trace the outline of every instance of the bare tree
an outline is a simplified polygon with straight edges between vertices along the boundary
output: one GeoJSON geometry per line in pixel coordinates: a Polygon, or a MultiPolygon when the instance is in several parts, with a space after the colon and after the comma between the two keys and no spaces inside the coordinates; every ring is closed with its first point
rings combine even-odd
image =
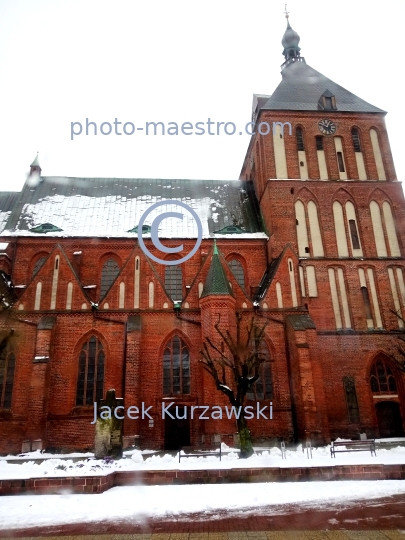
{"type": "Polygon", "coordinates": [[[264,334],[267,323],[262,326],[257,324],[253,316],[246,328],[242,330],[242,315],[237,313],[236,338],[232,336],[228,329],[225,331],[220,328],[220,320],[213,326],[221,339],[219,346],[206,336],[203,346],[201,362],[204,368],[212,377],[218,390],[227,396],[231,404],[240,413],[236,415],[240,444],[240,458],[250,457],[253,453],[251,437],[244,414],[243,406],[247,392],[259,378],[259,369],[264,360],[261,350],[261,345],[264,338],[264,334]]]}

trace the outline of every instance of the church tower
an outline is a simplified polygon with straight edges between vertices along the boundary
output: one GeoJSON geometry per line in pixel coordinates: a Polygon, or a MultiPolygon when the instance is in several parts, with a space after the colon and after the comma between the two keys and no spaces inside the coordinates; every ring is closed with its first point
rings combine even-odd
{"type": "Polygon", "coordinates": [[[309,343],[291,345],[310,348],[313,392],[323,387],[324,406],[314,397],[314,406],[324,408],[332,438],[343,433],[353,436],[365,431],[368,436],[398,436],[403,434],[405,417],[404,378],[395,359],[398,355],[399,335],[404,332],[405,284],[404,274],[405,252],[405,209],[403,191],[396,177],[385,121],[386,112],[355,95],[308,65],[301,54],[300,37],[292,28],[287,14],[287,27],[282,40],[284,62],[281,67],[282,80],[272,95],[254,95],[252,119],[255,127],[241,171],[241,179],[253,184],[260,205],[261,215],[269,236],[268,251],[270,265],[260,285],[257,300],[261,310],[278,309],[287,317],[306,317],[307,324],[316,334],[317,345],[312,351],[309,343]]]}

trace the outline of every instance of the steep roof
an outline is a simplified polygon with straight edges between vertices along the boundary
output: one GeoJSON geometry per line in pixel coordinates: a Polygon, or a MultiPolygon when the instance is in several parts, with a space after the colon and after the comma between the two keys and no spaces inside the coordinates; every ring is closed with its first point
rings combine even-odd
{"type": "Polygon", "coordinates": [[[216,244],[214,244],[214,248],[209,270],[205,281],[201,298],[213,295],[228,295],[233,296],[233,293],[225,273],[216,244]]]}
{"type": "MultiPolygon", "coordinates": [[[[34,177],[27,181],[20,193],[0,193],[0,219],[3,215],[2,236],[35,236],[42,235],[60,237],[74,236],[91,237],[135,237],[137,232],[128,232],[135,228],[145,211],[156,202],[169,199],[182,201],[195,210],[203,224],[203,237],[232,237],[232,233],[214,235],[215,231],[237,224],[247,232],[235,236],[239,238],[268,238],[261,229],[254,192],[245,181],[135,179],[46,177],[34,177]]],[[[185,212],[186,219],[164,219],[159,229],[161,238],[197,238],[197,227],[193,218],[185,212]]],[[[158,209],[147,218],[145,223],[150,224],[154,217],[162,212],[177,210],[175,206],[167,205],[158,209]]]]}
{"type": "Polygon", "coordinates": [[[282,80],[274,92],[262,107],[262,110],[284,110],[313,111],[318,110],[318,102],[323,93],[328,90],[335,96],[336,100],[337,112],[386,113],[383,110],[370,104],[344,88],[306,64],[304,59],[302,59],[292,62],[283,69],[282,74],[282,80]]]}

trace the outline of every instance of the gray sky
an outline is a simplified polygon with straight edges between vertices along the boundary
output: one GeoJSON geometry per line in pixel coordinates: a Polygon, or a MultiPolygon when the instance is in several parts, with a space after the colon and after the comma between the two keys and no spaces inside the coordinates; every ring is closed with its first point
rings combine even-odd
{"type": "MultiPolygon", "coordinates": [[[[283,61],[281,40],[286,25],[283,2],[271,0],[208,0],[204,2],[118,0],[0,0],[0,53],[1,93],[0,110],[1,190],[21,189],[31,162],[39,150],[43,174],[98,177],[144,177],[215,179],[238,179],[249,139],[248,135],[156,136],[139,131],[131,136],[79,136],[71,141],[70,126],[71,121],[84,123],[86,118],[97,123],[119,121],[142,126],[148,121],[177,122],[234,122],[239,131],[250,121],[252,93],[271,94],[280,80],[280,66],[283,61]]],[[[301,36],[301,53],[312,67],[371,103],[389,112],[386,119],[399,180],[405,173],[401,157],[405,110],[403,106],[402,65],[405,4],[402,0],[328,2],[312,0],[288,2],[291,25],[301,36]]]]}

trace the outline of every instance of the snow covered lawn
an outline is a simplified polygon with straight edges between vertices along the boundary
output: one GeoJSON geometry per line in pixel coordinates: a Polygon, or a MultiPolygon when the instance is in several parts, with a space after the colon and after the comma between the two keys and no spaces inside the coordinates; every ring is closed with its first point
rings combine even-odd
{"type": "MultiPolygon", "coordinates": [[[[285,513],[281,505],[299,504],[309,508],[319,508],[330,507],[338,503],[348,506],[371,500],[405,493],[405,480],[385,480],[381,481],[349,481],[292,483],[222,484],[218,485],[144,486],[116,487],[98,495],[85,495],[69,494],[63,495],[5,496],[1,498],[0,529],[7,529],[96,522],[108,520],[109,522],[120,521],[142,522],[149,518],[174,519],[183,514],[203,514],[199,516],[187,516],[193,520],[215,519],[215,513],[224,511],[233,516],[250,513],[258,514],[273,506],[276,513],[285,513]]],[[[285,512],[289,512],[286,505],[285,512]]]]}
{"type": "MultiPolygon", "coordinates": [[[[0,479],[17,479],[40,478],[66,476],[92,476],[105,475],[115,471],[148,470],[179,470],[249,468],[276,467],[317,467],[321,466],[369,464],[373,465],[388,464],[405,464],[405,447],[377,450],[377,456],[371,456],[370,452],[339,453],[334,460],[330,456],[330,446],[322,447],[312,450],[312,459],[308,459],[300,445],[296,451],[287,450],[287,459],[282,459],[280,450],[276,447],[270,450],[260,451],[247,460],[240,460],[237,452],[231,452],[222,456],[222,462],[216,456],[183,458],[179,464],[178,456],[173,456],[168,454],[163,456],[149,455],[151,451],[131,450],[123,459],[110,463],[106,461],[93,459],[91,454],[82,454],[83,459],[78,461],[67,459],[62,460],[59,456],[46,459],[47,454],[42,454],[38,451],[26,455],[25,459],[32,459],[45,458],[41,464],[31,461],[23,463],[7,463],[5,458],[0,459],[0,479]]],[[[72,454],[65,456],[71,458],[80,456],[80,454],[72,454]]],[[[223,444],[224,451],[230,449],[223,444]]]]}

